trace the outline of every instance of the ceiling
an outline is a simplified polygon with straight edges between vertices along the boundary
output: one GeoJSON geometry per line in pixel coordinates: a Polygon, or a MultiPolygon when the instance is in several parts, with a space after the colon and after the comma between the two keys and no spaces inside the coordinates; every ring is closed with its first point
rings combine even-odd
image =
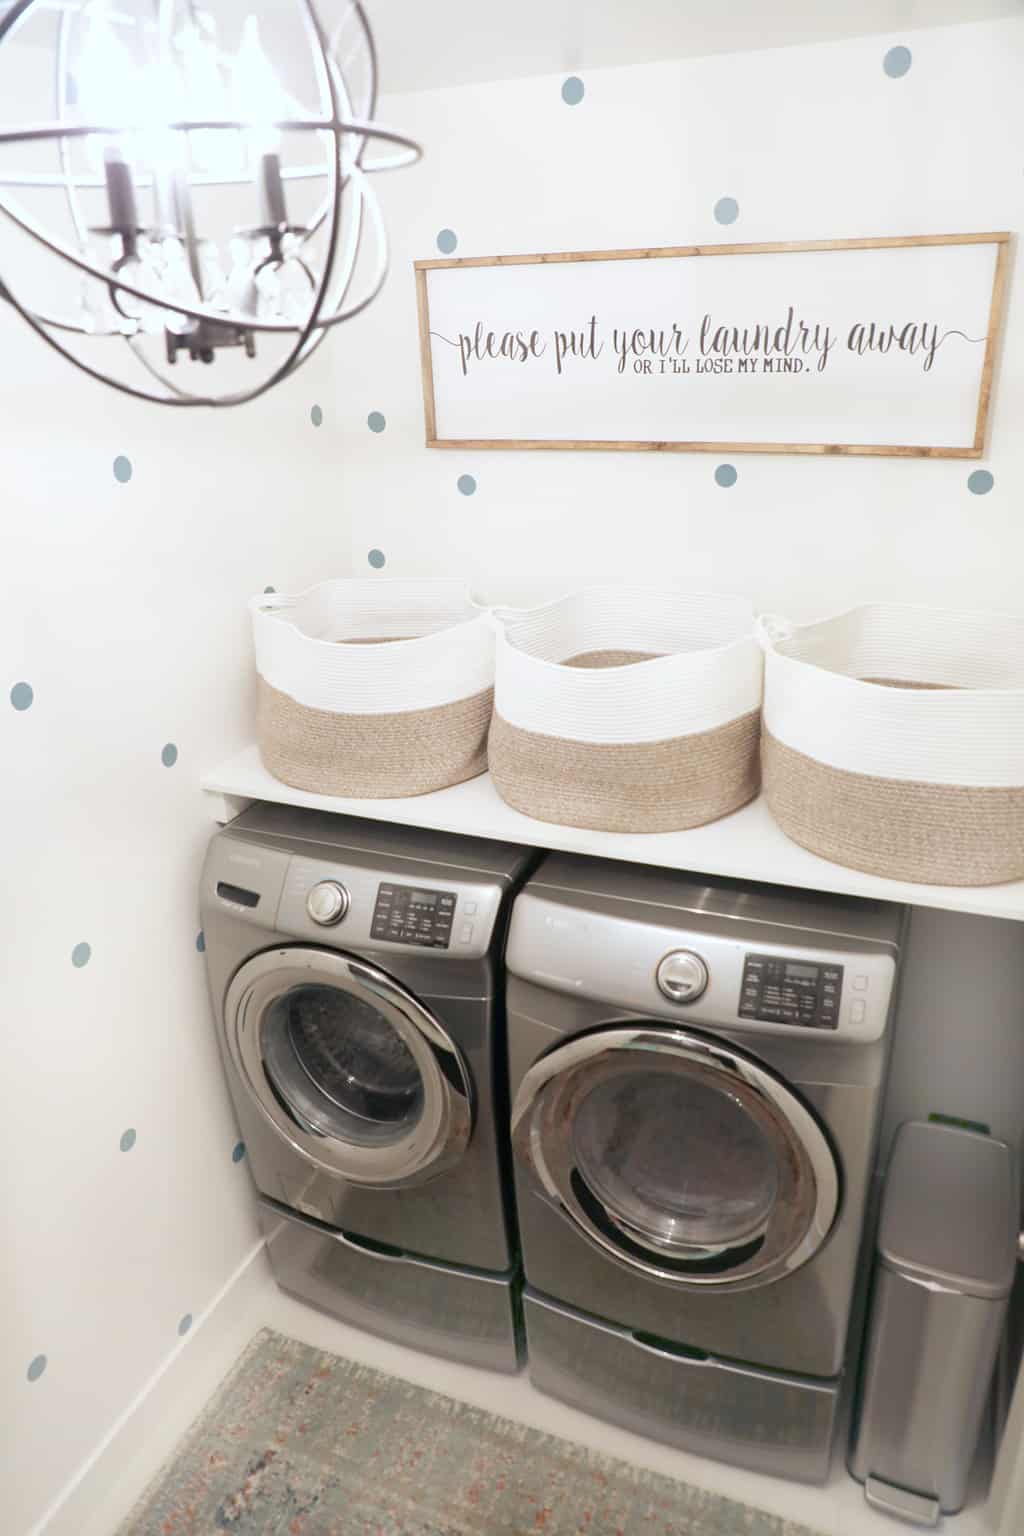
{"type": "Polygon", "coordinates": [[[382,62],[382,88],[389,94],[541,74],[817,42],[1024,15],[1024,0],[773,0],[614,0],[517,0],[503,5],[487,0],[365,0],[382,62]]]}

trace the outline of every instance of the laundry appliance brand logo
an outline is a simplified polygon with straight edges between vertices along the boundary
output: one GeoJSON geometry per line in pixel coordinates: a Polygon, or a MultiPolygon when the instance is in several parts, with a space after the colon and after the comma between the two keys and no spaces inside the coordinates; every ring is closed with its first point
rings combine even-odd
{"type": "Polygon", "coordinates": [[[503,257],[417,262],[427,441],[430,446],[609,448],[845,453],[975,457],[983,451],[1010,236],[988,234],[503,257]]]}
{"type": "Polygon", "coordinates": [[[596,315],[577,328],[527,331],[493,328],[483,319],[454,339],[432,330],[431,336],[457,349],[464,378],[477,365],[492,362],[530,363],[546,357],[559,375],[567,371],[572,360],[595,362],[608,353],[620,375],[630,370],[647,376],[722,373],[798,373],[807,369],[823,373],[836,346],[861,357],[869,354],[919,356],[924,373],[932,369],[941,346],[952,336],[980,346],[988,337],[971,337],[957,328],[943,330],[938,323],[917,319],[885,323],[860,319],[838,325],[802,318],[791,303],[781,323],[731,324],[705,312],[695,331],[684,330],[676,320],[667,326],[601,326],[596,315]]]}

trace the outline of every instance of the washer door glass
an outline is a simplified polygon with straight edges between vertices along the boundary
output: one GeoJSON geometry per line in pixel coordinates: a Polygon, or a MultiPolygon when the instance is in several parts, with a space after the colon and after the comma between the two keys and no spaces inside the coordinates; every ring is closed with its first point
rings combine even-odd
{"type": "Polygon", "coordinates": [[[838,1168],[823,1129],[793,1089],[754,1057],[698,1031],[639,1024],[597,1031],[571,1040],[542,1057],[525,1075],[512,1112],[513,1145],[519,1168],[538,1194],[560,1209],[594,1244],[630,1267],[679,1285],[748,1288],[768,1283],[806,1262],[827,1238],[839,1206],[838,1168]]]}
{"type": "Polygon", "coordinates": [[[285,1141],[315,1164],[357,1183],[388,1187],[421,1182],[440,1173],[462,1156],[471,1134],[473,1102],[469,1075],[459,1050],[435,1015],[393,978],[367,962],[341,952],[295,946],[264,952],[244,964],[231,982],[225,1003],[226,1038],[236,1072],[263,1114],[285,1141]]]}
{"type": "Polygon", "coordinates": [[[398,1032],[375,1004],[335,987],[314,983],[291,988],[266,1008],[262,1023],[262,1050],[265,1073],[287,1109],[300,1121],[326,1135],[374,1146],[403,1135],[422,1115],[424,1090],[422,1074],[414,1056],[398,1032]]]}

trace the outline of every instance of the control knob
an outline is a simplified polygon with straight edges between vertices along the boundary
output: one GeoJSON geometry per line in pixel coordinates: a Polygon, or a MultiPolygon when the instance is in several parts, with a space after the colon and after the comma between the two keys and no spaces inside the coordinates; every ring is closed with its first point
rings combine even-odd
{"type": "Polygon", "coordinates": [[[690,950],[675,950],[664,956],[657,967],[656,978],[657,984],[662,993],[674,1003],[689,1004],[700,998],[707,988],[709,981],[708,967],[701,956],[690,950]]]}
{"type": "Polygon", "coordinates": [[[306,910],[311,919],[321,926],[331,926],[340,922],[348,912],[350,901],[349,894],[343,885],[336,881],[327,880],[318,883],[309,892],[306,899],[306,910]]]}

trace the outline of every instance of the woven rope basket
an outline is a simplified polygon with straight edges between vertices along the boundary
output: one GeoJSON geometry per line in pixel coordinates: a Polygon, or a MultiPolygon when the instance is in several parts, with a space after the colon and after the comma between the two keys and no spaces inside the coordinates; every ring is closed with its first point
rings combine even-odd
{"type": "Polygon", "coordinates": [[[762,667],[750,604],[732,598],[620,587],[594,587],[526,613],[500,615],[496,657],[495,707],[488,744],[491,778],[505,802],[542,821],[609,831],[654,832],[697,826],[736,810],[758,793],[758,746],[762,667]]]}
{"type": "Polygon", "coordinates": [[[763,753],[764,790],[771,810],[786,834],[806,848],[844,866],[887,877],[950,886],[986,885],[1024,877],[1024,618],[999,614],[948,612],[881,604],[861,607],[827,621],[797,628],[766,618],[759,627],[766,654],[763,753]]]}
{"type": "Polygon", "coordinates": [[[287,784],[316,793],[364,798],[408,797],[454,785],[485,771],[487,732],[493,697],[494,636],[492,623],[459,581],[374,579],[324,582],[297,596],[262,594],[251,602],[257,670],[257,726],[260,754],[269,772],[287,784]]]}

